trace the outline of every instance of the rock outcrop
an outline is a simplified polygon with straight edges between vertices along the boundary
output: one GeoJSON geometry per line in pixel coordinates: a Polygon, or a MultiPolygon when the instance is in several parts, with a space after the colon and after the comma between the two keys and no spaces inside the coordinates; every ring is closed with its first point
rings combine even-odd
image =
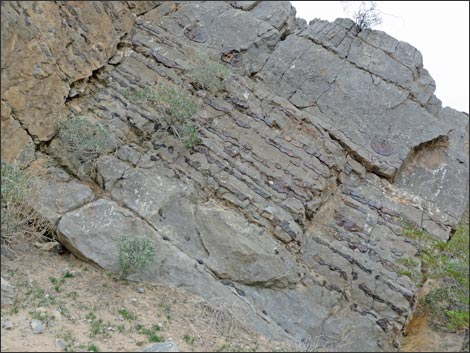
{"type": "Polygon", "coordinates": [[[50,2],[39,2],[12,1],[7,3],[2,3],[1,14],[2,25],[1,48],[2,84],[1,88],[2,106],[2,143],[3,159],[15,160],[25,166],[34,159],[34,145],[51,139],[57,133],[57,122],[65,118],[64,112],[65,102],[82,92],[84,83],[95,72],[101,68],[115,52],[119,39],[131,30],[134,20],[132,14],[156,6],[157,2],[144,1],[133,7],[123,1],[113,2],[70,2],[66,1],[50,2]]]}
{"type": "Polygon", "coordinates": [[[418,243],[404,235],[403,224],[413,224],[446,241],[463,214],[468,197],[468,115],[442,106],[434,95],[435,83],[423,66],[420,51],[379,31],[364,30],[358,33],[351,20],[313,21],[308,25],[295,17],[295,11],[288,2],[138,2],[2,3],[2,80],[2,124],[2,150],[25,165],[48,154],[55,162],[66,159],[54,126],[63,116],[85,115],[104,123],[119,142],[116,150],[100,157],[88,180],[79,180],[72,164],[50,162],[48,182],[36,203],[38,210],[56,227],[58,238],[72,253],[116,273],[120,235],[148,235],[156,248],[156,260],[143,272],[128,276],[132,279],[184,288],[209,300],[223,300],[244,324],[269,337],[311,346],[356,351],[398,350],[401,334],[416,304],[417,284],[403,274],[402,258],[417,258],[418,243]],[[174,136],[157,131],[163,115],[151,105],[125,93],[128,89],[143,90],[160,82],[172,82],[191,93],[199,108],[192,121],[198,127],[201,142],[190,151],[174,136]],[[191,72],[197,51],[227,66],[224,92],[212,93],[191,86],[191,72]]]}

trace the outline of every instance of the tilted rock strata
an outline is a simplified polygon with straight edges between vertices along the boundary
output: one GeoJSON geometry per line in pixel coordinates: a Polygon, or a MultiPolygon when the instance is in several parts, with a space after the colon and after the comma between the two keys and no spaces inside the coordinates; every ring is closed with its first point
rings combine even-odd
{"type": "Polygon", "coordinates": [[[127,5],[125,1],[107,2],[73,2],[63,1],[51,2],[31,1],[11,1],[2,3],[1,19],[2,25],[1,53],[2,81],[1,93],[2,101],[2,147],[4,158],[11,161],[15,159],[23,165],[27,165],[34,159],[33,142],[48,141],[57,133],[57,122],[65,118],[64,105],[66,100],[81,93],[83,84],[95,71],[103,66],[113,54],[120,38],[131,30],[134,20],[132,13],[155,7],[155,2],[146,1],[140,2],[139,7],[127,5]],[[18,144],[18,137],[23,142],[18,144]]]}
{"type": "MultiPolygon", "coordinates": [[[[304,22],[295,18],[295,12],[288,2],[168,2],[148,4],[143,10],[127,1],[129,8],[139,14],[129,34],[122,38],[118,50],[105,52],[109,65],[83,85],[82,93],[68,97],[67,115],[87,115],[106,123],[120,144],[116,151],[100,157],[96,165],[94,190],[73,180],[53,180],[45,188],[58,195],[56,201],[44,194],[38,208],[56,225],[60,240],[75,254],[115,273],[120,235],[144,234],[152,238],[157,252],[155,262],[142,273],[130,275],[132,279],[180,287],[211,300],[219,300],[249,326],[267,336],[318,347],[369,351],[398,349],[401,332],[414,308],[417,291],[416,284],[403,274],[400,259],[416,257],[418,243],[403,236],[404,221],[420,226],[442,239],[447,239],[463,213],[468,194],[468,115],[443,107],[433,93],[436,85],[422,65],[421,54],[416,49],[381,32],[365,30],[358,34],[350,20],[304,22]],[[164,80],[191,91],[200,108],[192,121],[200,130],[201,143],[189,152],[175,137],[156,131],[163,116],[146,102],[124,94],[127,88],[142,90],[164,80]],[[201,51],[229,67],[224,91],[213,94],[195,90],[190,84],[194,54],[201,51]]],[[[67,164],[57,137],[44,150],[77,175],[73,161],[67,164]]],[[[80,4],[82,11],[91,11],[90,4],[80,4]]]]}

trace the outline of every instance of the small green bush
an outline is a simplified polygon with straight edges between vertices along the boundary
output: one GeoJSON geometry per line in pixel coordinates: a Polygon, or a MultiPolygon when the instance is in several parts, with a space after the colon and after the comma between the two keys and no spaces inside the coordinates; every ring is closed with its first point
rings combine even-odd
{"type": "Polygon", "coordinates": [[[197,112],[197,105],[191,98],[191,97],[182,90],[169,84],[160,83],[154,87],[154,95],[150,102],[154,107],[158,111],[162,114],[165,124],[162,130],[169,131],[181,140],[187,148],[192,148],[200,142],[197,129],[193,126],[189,125],[191,117],[197,112]]]}
{"type": "Polygon", "coordinates": [[[189,71],[192,79],[192,84],[197,88],[206,90],[210,92],[215,93],[224,89],[224,81],[227,74],[227,70],[224,65],[214,61],[208,56],[203,54],[198,54],[194,56],[194,63],[189,71]]]}
{"type": "Polygon", "coordinates": [[[150,240],[145,236],[131,238],[126,235],[121,237],[119,245],[119,251],[118,264],[121,278],[144,269],[147,266],[153,261],[155,254],[154,248],[150,240]]]}
{"type": "Polygon", "coordinates": [[[97,121],[93,121],[84,117],[72,117],[61,122],[59,126],[59,132],[58,136],[63,143],[66,151],[71,158],[78,161],[82,167],[92,165],[95,161],[103,152],[105,150],[111,146],[112,142],[111,134],[105,126],[97,121]]]}
{"type": "Polygon", "coordinates": [[[152,103],[155,108],[162,113],[164,119],[168,126],[172,128],[176,128],[186,125],[188,120],[196,113],[197,107],[189,95],[182,90],[172,85],[163,83],[159,83],[154,88],[154,94],[152,99],[152,103]]]}
{"type": "Polygon", "coordinates": [[[188,93],[177,86],[169,83],[160,82],[151,89],[147,87],[141,90],[137,90],[129,87],[122,93],[126,98],[130,100],[142,102],[151,106],[160,113],[163,120],[160,131],[168,132],[179,138],[188,149],[195,147],[200,142],[198,130],[191,125],[191,119],[197,111],[197,105],[188,93]]]}

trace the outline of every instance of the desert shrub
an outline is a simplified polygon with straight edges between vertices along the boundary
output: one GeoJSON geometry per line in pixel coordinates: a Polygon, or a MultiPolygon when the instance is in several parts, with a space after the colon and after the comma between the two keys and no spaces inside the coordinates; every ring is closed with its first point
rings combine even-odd
{"type": "Polygon", "coordinates": [[[193,148],[199,141],[199,137],[197,129],[190,125],[189,126],[192,117],[197,111],[197,105],[186,92],[176,87],[169,84],[160,83],[154,87],[154,93],[151,102],[155,109],[161,113],[165,124],[163,130],[168,131],[182,140],[187,148],[193,148]]]}
{"type": "Polygon", "coordinates": [[[31,184],[30,179],[25,172],[14,165],[2,160],[1,163],[1,201],[2,209],[6,206],[11,203],[20,203],[24,202],[30,188],[31,184]]]}
{"type": "Polygon", "coordinates": [[[223,90],[225,77],[227,74],[227,70],[225,66],[213,60],[209,56],[202,54],[193,55],[194,64],[190,68],[189,72],[192,80],[192,84],[198,89],[203,89],[213,93],[223,90]]]}
{"type": "Polygon", "coordinates": [[[361,1],[359,7],[354,13],[353,18],[356,24],[358,31],[361,31],[365,29],[369,29],[374,26],[382,23],[382,19],[379,10],[377,9],[376,2],[372,1],[361,1]]]}
{"type": "MultiPolygon", "coordinates": [[[[424,298],[420,304],[430,315],[432,324],[441,329],[457,331],[467,328],[469,324],[469,307],[470,303],[469,288],[470,265],[469,260],[469,235],[468,214],[467,214],[451,239],[447,242],[437,240],[423,230],[406,226],[404,235],[416,241],[418,246],[419,256],[422,263],[422,273],[417,276],[408,276],[414,279],[419,278],[423,282],[429,279],[435,280],[437,284],[424,298]]],[[[407,259],[401,262],[409,268],[414,268],[417,264],[411,259],[407,259]]]]}
{"type": "Polygon", "coordinates": [[[153,94],[150,88],[149,87],[145,87],[142,89],[137,89],[129,87],[127,87],[123,94],[127,99],[134,101],[138,101],[147,102],[151,99],[152,99],[153,94]]]}
{"type": "Polygon", "coordinates": [[[97,121],[93,121],[84,117],[72,117],[61,122],[59,129],[59,137],[63,143],[67,154],[73,159],[78,161],[83,168],[92,165],[104,150],[111,146],[112,142],[111,134],[105,126],[97,121]]]}
{"type": "Polygon", "coordinates": [[[123,278],[128,275],[142,270],[146,267],[153,261],[155,254],[155,250],[150,240],[146,236],[130,237],[125,235],[120,238],[119,246],[118,265],[120,273],[120,277],[123,278]]]}
{"type": "Polygon", "coordinates": [[[163,83],[159,83],[154,88],[154,94],[152,99],[152,103],[155,108],[162,113],[164,119],[168,126],[177,128],[186,125],[188,120],[197,112],[197,106],[186,92],[172,85],[163,83]]]}
{"type": "Polygon", "coordinates": [[[123,94],[127,99],[149,105],[159,112],[162,118],[161,123],[157,124],[160,128],[156,131],[163,132],[168,132],[180,139],[185,146],[190,149],[197,145],[200,141],[198,131],[191,123],[191,119],[197,111],[197,105],[190,95],[177,86],[170,83],[160,82],[152,88],[146,87],[142,89],[126,88],[123,94]]]}
{"type": "Polygon", "coordinates": [[[1,163],[1,240],[2,246],[10,247],[14,242],[20,239],[20,237],[27,236],[37,238],[43,238],[50,230],[48,222],[35,212],[29,203],[35,195],[38,189],[35,179],[27,173],[19,168],[15,165],[2,160],[1,163]]]}

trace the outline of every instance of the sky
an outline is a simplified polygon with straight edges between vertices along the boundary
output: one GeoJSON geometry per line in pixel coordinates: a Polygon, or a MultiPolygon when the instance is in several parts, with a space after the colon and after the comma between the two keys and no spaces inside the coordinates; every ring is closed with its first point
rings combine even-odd
{"type": "MultiPolygon", "coordinates": [[[[381,30],[401,41],[407,42],[415,47],[422,53],[424,66],[436,82],[436,90],[435,94],[442,102],[443,106],[449,106],[460,111],[469,112],[469,1],[375,1],[382,18],[382,24],[373,27],[373,29],[381,30]]],[[[332,21],[339,17],[349,17],[359,2],[355,1],[290,1],[297,11],[297,17],[303,18],[309,21],[316,18],[332,21]]]]}

